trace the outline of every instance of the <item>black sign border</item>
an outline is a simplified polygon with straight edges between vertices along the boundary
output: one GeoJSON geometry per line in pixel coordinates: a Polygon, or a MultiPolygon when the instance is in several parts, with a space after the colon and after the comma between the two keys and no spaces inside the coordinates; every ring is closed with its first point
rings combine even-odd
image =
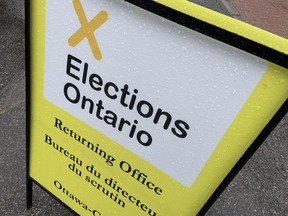
{"type": "MultiPolygon", "coordinates": [[[[185,14],[162,5],[151,0],[123,0],[125,1],[149,11],[186,27],[218,40],[267,60],[284,67],[288,69],[287,55],[278,51],[255,42],[248,39],[207,23],[198,19],[189,16],[185,14]]],[[[29,161],[30,159],[30,133],[33,133],[30,129],[31,104],[31,71],[30,62],[31,64],[30,49],[31,38],[30,31],[30,0],[25,0],[25,49],[26,101],[26,205],[28,210],[32,207],[33,189],[33,183],[37,184],[37,185],[49,194],[73,214],[80,215],[58,198],[29,175],[30,167],[29,161]]],[[[198,213],[197,215],[200,216],[205,215],[206,213],[218,198],[221,194],[247,162],[279,123],[288,112],[288,98],[281,107],[257,137],[240,159],[227,175],[208,200],[198,213]]]]}
{"type": "Polygon", "coordinates": [[[125,0],[125,1],[158,15],[188,28],[196,31],[220,41],[230,45],[267,60],[288,69],[288,55],[277,50],[271,48],[260,43],[256,42],[234,33],[218,27],[186,14],[163,5],[152,0],[125,0]]]}
{"type": "Polygon", "coordinates": [[[33,200],[33,182],[46,192],[74,215],[77,216],[81,216],[53,194],[29,175],[30,171],[30,146],[31,136],[30,136],[32,132],[30,127],[31,117],[31,38],[30,29],[31,31],[30,24],[31,20],[30,11],[30,0],[25,0],[24,5],[25,27],[25,80],[26,90],[25,94],[26,100],[26,107],[25,105],[26,111],[26,207],[28,210],[32,208],[33,200]]]}

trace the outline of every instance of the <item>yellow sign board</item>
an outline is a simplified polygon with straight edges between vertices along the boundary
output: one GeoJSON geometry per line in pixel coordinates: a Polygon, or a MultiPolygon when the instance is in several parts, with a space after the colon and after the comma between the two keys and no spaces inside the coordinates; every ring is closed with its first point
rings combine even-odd
{"type": "Polygon", "coordinates": [[[31,19],[30,128],[29,163],[29,178],[36,182],[60,200],[79,215],[114,216],[125,215],[174,215],[189,216],[198,214],[228,174],[287,99],[288,91],[288,73],[287,69],[185,27],[155,14],[133,5],[137,4],[145,9],[162,11],[163,7],[176,13],[180,12],[186,20],[197,18],[220,29],[225,29],[252,42],[258,42],[281,55],[287,55],[287,42],[265,31],[266,39],[260,40],[255,36],[255,32],[263,31],[185,1],[140,1],[133,1],[131,5],[125,1],[58,0],[30,1],[31,19]],[[249,30],[245,38],[242,33],[244,29],[249,30]]]}

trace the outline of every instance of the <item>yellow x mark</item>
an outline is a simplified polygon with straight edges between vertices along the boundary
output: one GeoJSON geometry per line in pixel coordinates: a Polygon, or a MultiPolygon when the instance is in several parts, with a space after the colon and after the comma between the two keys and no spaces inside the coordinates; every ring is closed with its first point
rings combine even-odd
{"type": "Polygon", "coordinates": [[[88,21],[81,3],[80,0],[73,0],[73,4],[81,26],[68,40],[68,44],[73,47],[77,45],[82,40],[87,37],[89,44],[94,56],[97,60],[101,60],[102,59],[102,55],[96,39],[94,35],[94,31],[95,31],[108,20],[108,13],[105,11],[100,11],[89,23],[88,21]]]}

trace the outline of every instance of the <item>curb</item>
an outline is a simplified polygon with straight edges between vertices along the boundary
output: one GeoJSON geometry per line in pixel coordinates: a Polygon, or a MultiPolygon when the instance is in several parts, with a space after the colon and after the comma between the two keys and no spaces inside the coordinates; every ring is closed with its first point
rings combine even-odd
{"type": "Polygon", "coordinates": [[[231,1],[232,0],[220,0],[220,1],[224,6],[226,8],[230,15],[231,16],[237,19],[241,20],[241,17],[239,12],[236,7],[235,7],[231,1]]]}

